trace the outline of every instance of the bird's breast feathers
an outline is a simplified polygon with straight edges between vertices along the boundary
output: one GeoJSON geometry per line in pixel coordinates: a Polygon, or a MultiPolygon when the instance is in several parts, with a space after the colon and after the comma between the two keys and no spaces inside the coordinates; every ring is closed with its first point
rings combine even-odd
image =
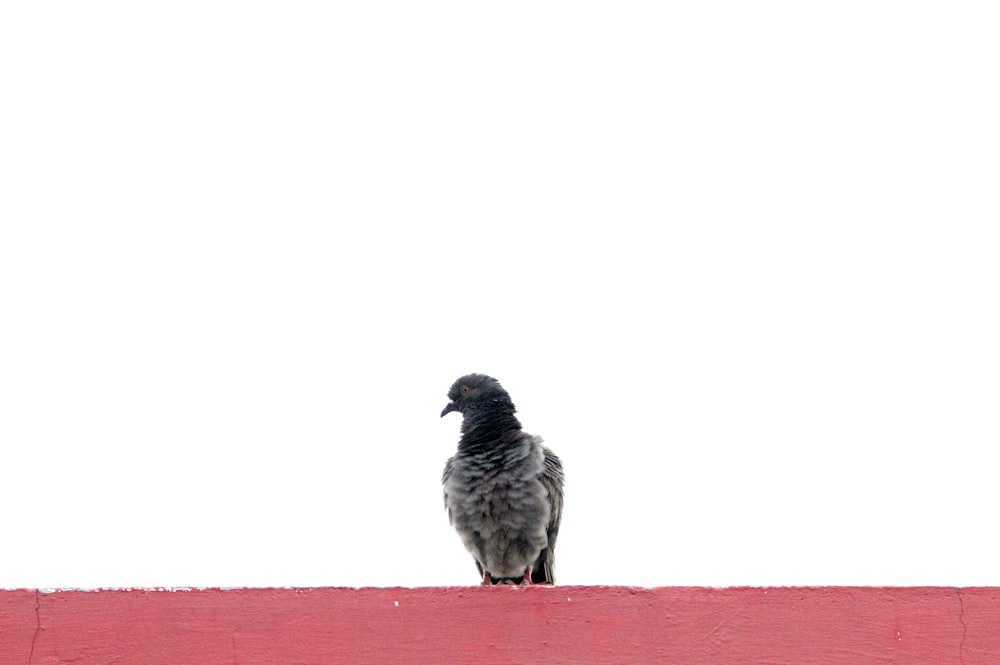
{"type": "Polygon", "coordinates": [[[457,456],[450,461],[450,471],[444,485],[445,500],[452,522],[458,527],[464,526],[473,528],[482,521],[495,522],[518,522],[509,526],[528,527],[524,523],[529,514],[540,527],[547,523],[549,510],[548,492],[540,479],[544,469],[544,456],[540,448],[534,445],[528,455],[518,459],[492,460],[482,455],[457,456]]]}

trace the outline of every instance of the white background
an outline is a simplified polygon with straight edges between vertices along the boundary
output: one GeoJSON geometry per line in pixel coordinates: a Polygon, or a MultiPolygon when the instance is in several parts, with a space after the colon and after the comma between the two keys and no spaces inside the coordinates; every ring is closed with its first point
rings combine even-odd
{"type": "Polygon", "coordinates": [[[560,584],[711,585],[844,584],[1000,584],[998,445],[1000,441],[1000,10],[991,2],[866,2],[451,2],[8,2],[0,10],[0,505],[3,509],[0,587],[371,585],[474,585],[476,569],[443,515],[439,478],[458,438],[459,416],[438,417],[451,382],[466,372],[492,373],[510,390],[526,430],[542,435],[564,461],[568,484],[557,571],[560,584]]]}

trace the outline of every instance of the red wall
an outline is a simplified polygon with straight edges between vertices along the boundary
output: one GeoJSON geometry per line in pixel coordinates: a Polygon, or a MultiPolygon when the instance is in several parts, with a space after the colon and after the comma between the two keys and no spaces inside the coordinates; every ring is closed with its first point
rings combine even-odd
{"type": "Polygon", "coordinates": [[[0,664],[73,665],[128,663],[183,665],[189,663],[345,663],[589,663],[760,663],[779,664],[840,663],[855,665],[870,663],[993,665],[1000,663],[1000,588],[681,588],[561,587],[256,589],[169,591],[154,590],[37,592],[33,590],[0,591],[0,664]]]}

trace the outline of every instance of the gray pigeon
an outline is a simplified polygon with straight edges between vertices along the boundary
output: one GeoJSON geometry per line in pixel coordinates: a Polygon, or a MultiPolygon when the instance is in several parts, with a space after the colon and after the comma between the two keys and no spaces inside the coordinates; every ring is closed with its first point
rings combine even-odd
{"type": "Polygon", "coordinates": [[[457,453],[447,461],[443,472],[444,501],[450,522],[457,530],[465,546],[474,558],[484,585],[503,583],[514,584],[554,584],[554,551],[563,506],[563,471],[559,458],[543,445],[540,437],[525,433],[515,415],[515,407],[507,393],[496,379],[480,374],[471,374],[458,379],[448,392],[449,402],[440,416],[457,410],[463,417],[457,453]]]}

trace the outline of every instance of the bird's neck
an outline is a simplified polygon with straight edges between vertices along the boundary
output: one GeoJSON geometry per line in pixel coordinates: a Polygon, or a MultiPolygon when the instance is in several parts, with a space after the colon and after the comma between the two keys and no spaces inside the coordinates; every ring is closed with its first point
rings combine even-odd
{"type": "Polygon", "coordinates": [[[486,410],[476,411],[468,411],[464,414],[461,431],[462,435],[459,444],[459,449],[464,451],[473,452],[482,448],[495,446],[496,442],[504,433],[521,430],[521,425],[516,417],[512,408],[491,408],[486,410]]]}

